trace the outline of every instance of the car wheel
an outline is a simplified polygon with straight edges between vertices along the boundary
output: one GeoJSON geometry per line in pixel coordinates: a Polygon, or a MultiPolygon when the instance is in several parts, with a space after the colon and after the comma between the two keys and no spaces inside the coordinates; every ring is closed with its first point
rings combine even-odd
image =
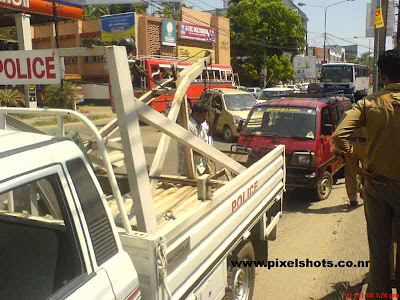
{"type": "MultiPolygon", "coordinates": [[[[250,267],[246,266],[246,267],[242,265],[233,267],[230,261],[228,259],[228,267],[227,278],[228,284],[225,295],[224,299],[229,300],[248,300],[252,299],[255,283],[255,267],[253,263],[250,267]]],[[[240,249],[237,253],[232,256],[232,261],[239,262],[248,262],[255,261],[255,254],[253,246],[251,242],[246,242],[240,249]]]]}
{"type": "Polygon", "coordinates": [[[224,140],[228,142],[232,140],[233,138],[233,134],[231,128],[227,125],[225,125],[223,131],[223,136],[224,140]]]}
{"type": "Polygon", "coordinates": [[[316,195],[319,201],[320,200],[324,200],[328,198],[332,190],[333,184],[333,178],[331,174],[327,171],[326,170],[323,176],[319,181],[317,184],[316,195]]]}

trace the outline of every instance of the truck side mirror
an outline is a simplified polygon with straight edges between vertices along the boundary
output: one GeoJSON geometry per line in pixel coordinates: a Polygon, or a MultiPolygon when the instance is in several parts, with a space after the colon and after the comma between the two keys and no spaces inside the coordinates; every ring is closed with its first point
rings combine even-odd
{"type": "Polygon", "coordinates": [[[239,122],[237,129],[238,132],[241,132],[242,129],[244,124],[244,120],[242,118],[239,122]]]}
{"type": "Polygon", "coordinates": [[[330,124],[324,124],[322,132],[323,135],[327,135],[329,136],[333,134],[333,126],[330,124]]]}

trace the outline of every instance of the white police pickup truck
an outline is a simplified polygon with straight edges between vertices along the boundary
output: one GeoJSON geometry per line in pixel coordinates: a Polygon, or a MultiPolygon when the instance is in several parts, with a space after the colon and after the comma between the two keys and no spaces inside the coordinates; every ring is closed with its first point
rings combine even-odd
{"type": "MultiPolygon", "coordinates": [[[[0,108],[0,299],[22,300],[63,299],[152,299],[156,300],[187,299],[222,299],[226,293],[229,299],[251,299],[255,282],[255,267],[232,267],[232,261],[267,260],[268,240],[275,239],[277,222],[281,216],[285,174],[284,147],[279,146],[251,167],[242,169],[234,178],[219,185],[214,185],[202,177],[198,179],[198,185],[158,186],[154,192],[149,188],[146,164],[137,159],[144,150],[133,147],[134,158],[124,148],[126,165],[134,162],[130,175],[130,193],[121,195],[100,133],[88,119],[76,112],[65,110],[56,110],[0,108]],[[84,122],[96,137],[113,191],[113,195],[105,195],[85,155],[75,143],[63,137],[63,127],[59,124],[57,137],[29,132],[11,130],[7,113],[23,113],[56,114],[59,121],[66,115],[73,115],[84,122]]],[[[145,105],[137,104],[136,109],[128,109],[130,118],[124,119],[120,105],[131,105],[132,101],[125,102],[123,94],[118,95],[124,85],[113,86],[121,135],[134,134],[134,147],[142,147],[136,111],[141,118],[155,125],[161,123],[172,130],[174,136],[186,136],[186,142],[205,155],[210,151],[230,162],[228,157],[204,143],[181,127],[145,105]]],[[[115,65],[111,55],[121,53],[116,47],[105,47],[112,78],[121,71],[112,69],[115,65]]],[[[79,50],[76,55],[87,52],[79,50]]]]}

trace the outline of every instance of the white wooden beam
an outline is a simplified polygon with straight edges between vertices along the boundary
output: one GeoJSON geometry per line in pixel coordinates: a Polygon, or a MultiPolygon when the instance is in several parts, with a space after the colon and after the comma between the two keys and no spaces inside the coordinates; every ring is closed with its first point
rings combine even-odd
{"type": "Polygon", "coordinates": [[[112,90],[120,131],[129,183],[133,202],[132,208],[137,218],[137,222],[138,230],[149,233],[155,233],[157,229],[157,225],[154,207],[144,152],[136,108],[140,103],[150,110],[155,111],[143,103],[135,101],[126,51],[124,47],[118,47],[107,48],[107,62],[109,67],[112,90]]]}
{"type": "Polygon", "coordinates": [[[245,167],[224,154],[215,148],[186,130],[182,127],[164,116],[145,104],[140,102],[135,106],[140,119],[144,122],[152,126],[171,137],[176,139],[180,143],[187,146],[207,158],[219,163],[236,174],[240,173],[247,169],[245,167]]]}
{"type": "MultiPolygon", "coordinates": [[[[174,122],[176,121],[182,101],[186,94],[187,88],[189,87],[193,80],[197,78],[203,71],[205,65],[210,64],[212,60],[211,56],[204,58],[199,60],[195,63],[191,65],[181,72],[178,77],[176,82],[177,88],[168,116],[168,119],[174,122]]],[[[163,134],[161,137],[158,147],[156,151],[150,171],[150,176],[158,176],[162,173],[162,169],[169,146],[170,142],[170,136],[163,134]]],[[[157,185],[157,180],[153,179],[151,182],[152,191],[154,191],[157,185]]],[[[190,170],[188,174],[191,174],[190,170]]],[[[193,157],[193,154],[190,155],[193,157]]]]}

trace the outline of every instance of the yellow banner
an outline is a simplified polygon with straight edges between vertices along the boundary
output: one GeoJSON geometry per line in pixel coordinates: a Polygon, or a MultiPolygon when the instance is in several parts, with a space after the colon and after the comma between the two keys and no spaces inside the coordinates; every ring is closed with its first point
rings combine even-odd
{"type": "Polygon", "coordinates": [[[384,27],[384,23],[382,14],[381,1],[379,0],[377,2],[377,4],[375,18],[375,28],[380,28],[384,27]]]}
{"type": "Polygon", "coordinates": [[[213,61],[211,62],[215,63],[215,50],[208,49],[204,49],[196,47],[178,46],[177,49],[179,58],[185,58],[189,61],[195,61],[204,57],[205,57],[205,53],[206,51],[210,51],[211,52],[213,56],[213,61]]]}

